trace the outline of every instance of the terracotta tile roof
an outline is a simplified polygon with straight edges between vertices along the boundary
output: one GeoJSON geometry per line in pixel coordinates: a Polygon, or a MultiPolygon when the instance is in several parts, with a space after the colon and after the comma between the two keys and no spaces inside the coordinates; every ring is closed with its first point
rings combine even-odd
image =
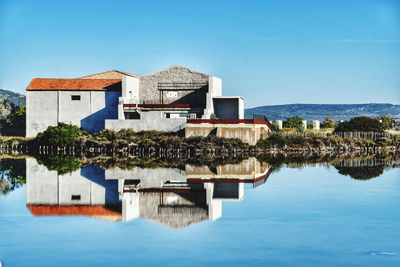
{"type": "Polygon", "coordinates": [[[116,78],[121,79],[124,75],[138,78],[140,75],[133,74],[128,72],[125,72],[117,70],[109,70],[111,71],[100,72],[102,73],[97,73],[80,77],[78,78],[89,79],[112,79],[116,78]]]}
{"type": "Polygon", "coordinates": [[[47,78],[34,78],[30,83],[26,89],[27,91],[32,90],[96,90],[105,91],[103,90],[117,91],[121,90],[122,83],[120,79],[69,79],[47,78]]]}
{"type": "Polygon", "coordinates": [[[27,207],[31,213],[35,216],[86,216],[112,221],[118,221],[122,219],[122,214],[119,212],[100,205],[91,206],[87,205],[74,206],[70,206],[46,205],[27,205],[27,207]]]}

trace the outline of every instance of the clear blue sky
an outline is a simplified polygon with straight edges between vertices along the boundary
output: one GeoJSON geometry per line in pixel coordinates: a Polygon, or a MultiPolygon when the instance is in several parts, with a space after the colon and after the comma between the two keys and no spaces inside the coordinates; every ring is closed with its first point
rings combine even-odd
{"type": "Polygon", "coordinates": [[[223,78],[224,95],[244,95],[247,108],[262,105],[293,103],[389,103],[400,104],[400,0],[289,1],[283,0],[265,1],[82,1],[0,0],[0,88],[23,93],[30,80],[35,77],[75,77],[92,73],[115,69],[141,74],[145,74],[170,65],[179,64],[223,78]]]}

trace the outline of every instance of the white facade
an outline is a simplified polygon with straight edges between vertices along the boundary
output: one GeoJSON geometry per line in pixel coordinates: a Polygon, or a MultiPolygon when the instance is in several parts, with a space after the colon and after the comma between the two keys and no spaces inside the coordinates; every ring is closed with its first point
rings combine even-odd
{"type": "Polygon", "coordinates": [[[107,91],[63,91],[59,90],[55,91],[27,91],[26,102],[27,115],[26,118],[26,137],[35,137],[38,133],[46,130],[48,126],[55,126],[60,122],[68,124],[72,124],[82,128],[91,133],[97,132],[105,128],[105,119],[117,118],[118,114],[117,105],[118,107],[118,98],[121,92],[107,91]]]}
{"type": "Polygon", "coordinates": [[[60,79],[60,87],[54,84],[54,79],[40,79],[48,80],[49,86],[40,87],[41,85],[32,88],[30,83],[27,89],[26,106],[27,110],[26,127],[26,137],[33,137],[46,130],[48,126],[56,126],[59,122],[75,125],[90,133],[95,133],[103,129],[119,130],[125,128],[131,128],[136,131],[147,130],[175,131],[184,125],[188,118],[210,119],[211,114],[216,113],[217,117],[235,119],[244,119],[244,101],[242,97],[222,97],[222,79],[180,66],[171,66],[171,67],[146,75],[140,76],[114,71],[91,75],[75,79],[60,79]],[[76,81],[81,84],[96,84],[96,80],[106,81],[113,81],[118,84],[117,74],[120,76],[118,90],[109,90],[105,87],[98,89],[90,87],[80,88],[62,88],[62,83],[76,81]]]}

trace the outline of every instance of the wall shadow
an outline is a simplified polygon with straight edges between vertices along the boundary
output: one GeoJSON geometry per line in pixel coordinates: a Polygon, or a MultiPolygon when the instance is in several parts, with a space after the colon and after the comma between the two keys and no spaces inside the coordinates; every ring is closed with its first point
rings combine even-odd
{"type": "Polygon", "coordinates": [[[105,91],[105,108],[102,109],[86,117],[81,120],[81,128],[86,131],[92,134],[96,133],[104,129],[105,129],[105,119],[118,119],[118,105],[119,97],[121,96],[121,92],[111,91],[105,91]]]}

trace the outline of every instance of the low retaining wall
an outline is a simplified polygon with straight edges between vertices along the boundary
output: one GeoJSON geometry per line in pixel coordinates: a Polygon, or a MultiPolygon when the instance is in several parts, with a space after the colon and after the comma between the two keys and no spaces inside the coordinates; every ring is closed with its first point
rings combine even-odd
{"type": "Polygon", "coordinates": [[[193,136],[200,136],[205,137],[211,135],[216,135],[217,137],[232,138],[237,138],[250,145],[255,145],[259,139],[263,139],[268,137],[267,132],[270,131],[266,124],[227,124],[207,123],[203,123],[199,124],[195,123],[187,123],[185,129],[185,137],[187,138],[193,136]]]}
{"type": "Polygon", "coordinates": [[[159,131],[170,131],[186,122],[186,118],[172,118],[170,119],[150,119],[128,120],[105,120],[105,128],[108,129],[118,131],[122,129],[132,129],[135,131],[156,130],[159,131]]]}

